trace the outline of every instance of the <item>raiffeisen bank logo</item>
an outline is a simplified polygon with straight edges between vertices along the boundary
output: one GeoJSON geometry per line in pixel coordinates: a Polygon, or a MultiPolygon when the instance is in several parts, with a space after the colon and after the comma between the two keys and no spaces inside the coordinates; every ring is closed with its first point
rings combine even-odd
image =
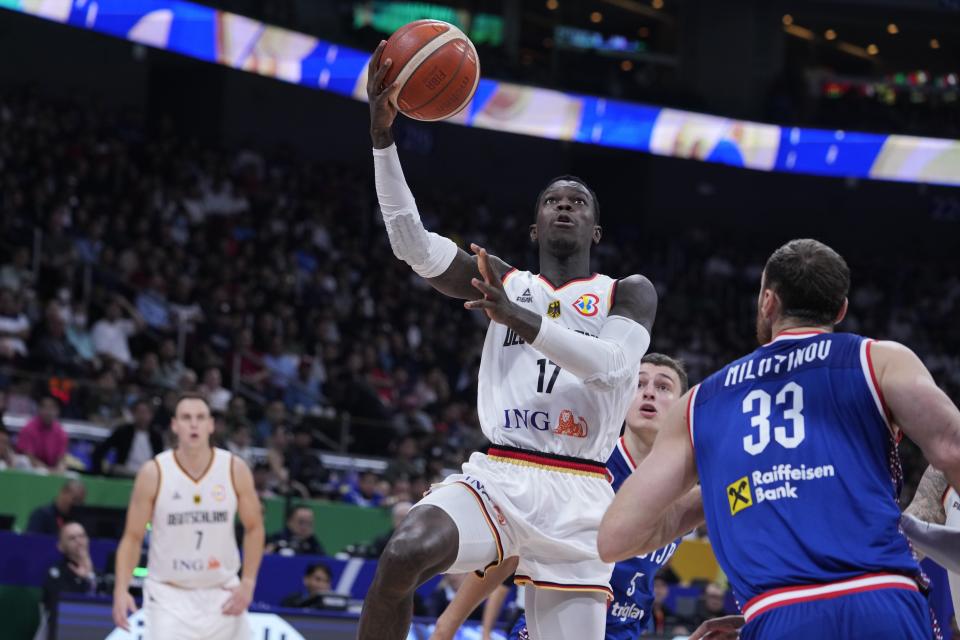
{"type": "Polygon", "coordinates": [[[762,503],[786,499],[798,499],[803,482],[837,477],[834,465],[825,465],[809,466],[802,464],[798,467],[788,464],[779,464],[766,471],[755,470],[748,476],[743,476],[726,486],[726,495],[732,516],[748,508],[762,503]]]}

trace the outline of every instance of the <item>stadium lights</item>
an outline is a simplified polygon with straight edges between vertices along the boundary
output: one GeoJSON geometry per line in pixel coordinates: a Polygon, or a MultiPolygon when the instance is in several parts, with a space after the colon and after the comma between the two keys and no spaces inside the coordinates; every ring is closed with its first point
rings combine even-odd
{"type": "Polygon", "coordinates": [[[889,23],[887,26],[887,33],[891,35],[897,35],[899,32],[898,26],[894,23],[889,23]]]}
{"type": "Polygon", "coordinates": [[[598,11],[595,11],[590,14],[590,21],[596,24],[602,22],[603,18],[602,14],[598,11]]]}
{"type": "Polygon", "coordinates": [[[664,0],[652,0],[651,5],[654,9],[661,10],[664,6],[664,0]]]}
{"type": "Polygon", "coordinates": [[[850,55],[863,59],[870,59],[870,56],[864,48],[842,41],[837,41],[836,47],[839,50],[850,55]]]}
{"type": "Polygon", "coordinates": [[[547,9],[552,11],[557,9],[559,5],[558,0],[547,0],[546,3],[546,7],[547,9]]]}
{"type": "Polygon", "coordinates": [[[632,70],[634,66],[633,62],[629,60],[623,60],[620,65],[621,71],[627,72],[632,70]]]}
{"type": "Polygon", "coordinates": [[[829,41],[833,41],[837,38],[837,34],[835,30],[831,29],[827,29],[824,34],[825,39],[829,41]]]}
{"type": "Polygon", "coordinates": [[[931,48],[936,50],[940,48],[940,43],[938,39],[933,37],[930,41],[930,46],[931,48]]]}
{"type": "Polygon", "coordinates": [[[791,24],[783,28],[788,34],[807,40],[814,40],[815,36],[813,32],[806,28],[791,24]]]}
{"type": "Polygon", "coordinates": [[[785,14],[782,18],[782,24],[785,26],[790,26],[792,25],[794,21],[793,17],[789,14],[785,14]]]}
{"type": "Polygon", "coordinates": [[[872,56],[876,56],[879,52],[879,51],[878,47],[874,44],[873,45],[872,43],[867,46],[866,50],[868,54],[872,56]]]}

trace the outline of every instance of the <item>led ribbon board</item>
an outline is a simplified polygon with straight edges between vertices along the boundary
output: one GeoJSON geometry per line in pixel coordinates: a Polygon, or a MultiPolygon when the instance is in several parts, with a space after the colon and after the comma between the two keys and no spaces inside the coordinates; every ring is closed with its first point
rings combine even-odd
{"type": "MultiPolygon", "coordinates": [[[[659,107],[523,86],[483,78],[470,106],[451,120],[455,124],[553,139],[581,142],[766,171],[950,185],[960,185],[960,141],[955,140],[787,127],[757,123],[659,107]]],[[[330,43],[308,35],[270,25],[246,17],[181,0],[0,0],[0,7],[131,41],[284,81],[366,100],[364,88],[368,53],[330,43]]]]}

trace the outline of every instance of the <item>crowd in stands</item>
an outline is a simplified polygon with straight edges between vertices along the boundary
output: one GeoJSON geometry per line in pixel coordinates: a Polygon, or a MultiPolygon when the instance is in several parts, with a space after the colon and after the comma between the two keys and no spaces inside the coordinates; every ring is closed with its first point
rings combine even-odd
{"type": "MultiPolygon", "coordinates": [[[[485,320],[438,294],[394,258],[381,227],[371,182],[362,169],[313,164],[287,154],[268,157],[253,149],[225,150],[198,144],[165,127],[149,135],[133,114],[92,110],[19,91],[0,94],[0,413],[26,419],[19,431],[0,427],[0,469],[69,470],[127,477],[170,443],[169,420],[178,393],[197,390],[206,396],[216,419],[215,440],[251,464],[258,493],[263,498],[292,494],[391,509],[395,525],[437,477],[484,444],[473,402],[485,320]],[[335,444],[347,415],[350,452],[388,457],[384,471],[336,472],[325,468],[316,451],[335,444]],[[110,431],[84,461],[70,453],[64,420],[90,422],[110,431]]],[[[767,246],[728,245],[701,228],[688,228],[670,237],[642,232],[605,214],[606,241],[597,247],[595,268],[616,275],[642,272],[654,281],[662,298],[651,349],[683,358],[694,381],[754,347],[750,321],[767,246]]],[[[951,322],[960,300],[960,279],[950,265],[921,255],[895,260],[866,253],[847,255],[856,277],[844,330],[903,341],[916,350],[952,397],[960,397],[960,339],[951,322]]],[[[513,265],[535,265],[535,256],[526,239],[529,201],[497,215],[480,199],[416,188],[425,225],[463,241],[479,241],[513,265]]],[[[83,484],[71,480],[50,504],[33,512],[28,531],[59,534],[65,562],[50,579],[84,591],[95,587],[84,530],[62,527],[84,499],[83,484]]],[[[324,555],[310,508],[290,508],[283,528],[268,537],[268,553],[324,555]]],[[[661,579],[654,614],[658,630],[691,627],[723,610],[723,586],[708,585],[695,611],[680,616],[663,607],[669,582],[661,579]]],[[[287,602],[304,602],[330,588],[330,568],[314,563],[287,602]]],[[[356,556],[377,558],[390,533],[346,549],[356,556]]],[[[926,463],[909,448],[904,465],[914,485],[926,463]]]]}
{"type": "MultiPolygon", "coordinates": [[[[135,113],[93,110],[20,91],[0,93],[0,243],[0,410],[30,418],[16,439],[16,449],[35,467],[54,471],[79,466],[90,472],[128,475],[167,444],[170,413],[178,393],[197,390],[207,396],[216,419],[216,441],[250,462],[262,497],[290,492],[378,507],[413,500],[446,468],[454,467],[484,443],[474,406],[476,377],[486,321],[435,292],[393,256],[379,220],[372,183],[362,169],[309,163],[288,153],[269,157],[253,149],[223,150],[178,136],[169,123],[150,133],[135,113]],[[332,474],[313,451],[336,443],[344,416],[349,415],[349,451],[391,457],[385,473],[332,474]],[[84,420],[112,430],[85,465],[70,458],[61,420],[84,420]]],[[[606,238],[595,251],[595,268],[617,275],[642,272],[656,283],[661,299],[652,348],[684,359],[693,381],[753,347],[750,320],[767,246],[723,244],[702,228],[690,227],[670,237],[658,237],[618,221],[607,202],[606,238]]],[[[960,388],[960,347],[952,320],[960,294],[960,279],[945,263],[918,254],[903,262],[864,253],[848,255],[856,279],[845,330],[902,341],[915,349],[954,398],[960,388]]],[[[514,211],[495,214],[482,198],[416,188],[425,225],[462,241],[478,241],[514,265],[536,265],[525,231],[530,202],[517,202],[514,211]]],[[[0,466],[26,465],[0,435],[0,466]]],[[[911,476],[918,479],[922,461],[906,465],[911,476]]]]}

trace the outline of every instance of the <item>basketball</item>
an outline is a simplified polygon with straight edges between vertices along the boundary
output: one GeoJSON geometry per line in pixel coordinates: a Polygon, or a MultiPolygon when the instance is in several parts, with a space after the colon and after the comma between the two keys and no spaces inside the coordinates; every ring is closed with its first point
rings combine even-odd
{"type": "Polygon", "coordinates": [[[393,60],[384,80],[385,87],[399,79],[400,88],[395,97],[395,106],[408,117],[423,121],[435,121],[447,119],[461,111],[474,95],[479,79],[479,59],[474,45],[462,31],[448,23],[436,20],[418,20],[401,27],[390,36],[382,53],[381,60],[393,60]]]}

